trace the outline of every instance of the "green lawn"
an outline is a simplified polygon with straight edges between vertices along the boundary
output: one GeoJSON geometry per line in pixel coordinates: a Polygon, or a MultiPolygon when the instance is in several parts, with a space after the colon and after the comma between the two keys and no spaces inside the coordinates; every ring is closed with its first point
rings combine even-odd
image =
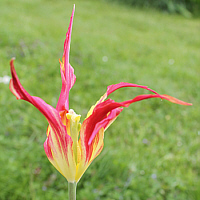
{"type": "MultiPolygon", "coordinates": [[[[188,102],[193,102],[193,107],[181,106],[157,99],[152,99],[136,103],[124,110],[114,124],[106,131],[104,148],[102,152],[87,170],[78,184],[77,191],[77,199],[82,200],[171,200],[200,200],[200,109],[199,105],[200,99],[200,19],[187,19],[181,16],[170,15],[152,10],[141,10],[102,1],[77,1],[72,35],[70,64],[74,67],[77,80],[70,94],[70,107],[82,116],[82,122],[90,107],[103,95],[108,85],[124,81],[148,86],[161,94],[167,94],[188,102]]],[[[16,57],[15,67],[22,84],[31,95],[38,96],[55,107],[58,99],[61,87],[61,82],[58,59],[62,57],[64,40],[73,6],[74,1],[20,0],[1,0],[0,5],[0,77],[10,75],[9,62],[12,57],[16,57]]],[[[47,121],[33,106],[23,101],[17,101],[8,88],[8,84],[0,83],[0,174],[0,200],[40,200],[67,199],[67,181],[49,162],[42,147],[46,137],[47,121]]],[[[111,97],[117,101],[126,100],[147,92],[141,89],[127,88],[115,92],[111,97]]]]}

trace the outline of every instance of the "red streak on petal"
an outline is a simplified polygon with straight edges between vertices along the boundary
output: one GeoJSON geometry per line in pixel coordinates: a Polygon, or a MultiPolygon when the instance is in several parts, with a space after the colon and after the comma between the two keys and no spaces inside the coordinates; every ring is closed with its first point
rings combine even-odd
{"type": "Polygon", "coordinates": [[[56,109],[59,111],[65,110],[69,110],[69,92],[70,90],[73,86],[76,80],[76,76],[75,76],[73,67],[70,65],[69,60],[70,44],[71,40],[71,36],[73,20],[74,15],[75,5],[74,6],[70,20],[70,22],[69,27],[67,32],[66,37],[64,44],[64,51],[63,55],[62,62],[60,60],[60,69],[62,81],[62,86],[60,96],[57,105],[56,109]]]}
{"type": "Polygon", "coordinates": [[[46,151],[48,157],[52,159],[52,154],[51,152],[53,148],[55,153],[59,151],[63,157],[63,159],[67,159],[67,148],[68,144],[72,141],[70,136],[67,133],[66,127],[62,122],[62,120],[59,112],[51,106],[38,97],[32,96],[24,89],[19,80],[14,67],[14,62],[13,64],[14,59],[12,59],[10,63],[11,69],[12,78],[10,82],[10,88],[11,92],[15,95],[17,99],[21,99],[27,101],[36,107],[45,117],[49,123],[51,128],[51,131],[50,128],[47,137],[48,137],[44,145],[45,147],[45,153],[46,151]],[[55,142],[54,144],[50,138],[51,138],[51,134],[54,134],[55,142]],[[56,145],[57,149],[54,149],[56,145]]]}
{"type": "Polygon", "coordinates": [[[85,134],[84,141],[86,148],[86,154],[88,159],[90,159],[91,154],[92,142],[95,137],[95,136],[102,127],[105,128],[107,123],[116,117],[112,117],[107,113],[111,113],[117,109],[121,107],[127,107],[131,104],[135,102],[151,98],[158,98],[165,99],[174,103],[184,105],[192,105],[189,103],[187,103],[177,99],[168,95],[160,95],[156,92],[145,86],[138,85],[129,83],[119,83],[119,84],[108,86],[107,92],[102,98],[99,102],[94,109],[92,114],[84,121],[82,126],[83,128],[82,130],[85,134]],[[116,90],[125,87],[137,87],[145,89],[155,93],[156,94],[145,94],[137,96],[133,99],[121,102],[116,102],[110,99],[108,99],[104,101],[106,97],[116,90]]]}

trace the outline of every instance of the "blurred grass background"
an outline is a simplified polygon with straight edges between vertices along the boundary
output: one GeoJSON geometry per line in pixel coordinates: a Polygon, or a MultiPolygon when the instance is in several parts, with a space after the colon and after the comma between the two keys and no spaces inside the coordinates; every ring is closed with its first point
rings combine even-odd
{"type": "Polygon", "coordinates": [[[200,16],[200,0],[104,0],[106,1],[110,1],[114,2],[116,1],[119,3],[125,4],[130,6],[134,6],[142,8],[151,8],[159,10],[170,13],[177,13],[182,15],[186,17],[196,16],[200,16]]]}
{"type": "MultiPolygon", "coordinates": [[[[38,96],[55,107],[58,99],[61,87],[61,82],[58,59],[62,57],[63,49],[63,44],[74,2],[76,6],[72,37],[70,63],[74,67],[77,80],[70,94],[70,108],[81,114],[83,120],[90,106],[94,104],[105,91],[108,85],[124,81],[148,86],[161,94],[168,94],[188,102],[194,103],[192,107],[181,106],[157,99],[153,99],[136,103],[125,109],[114,124],[106,131],[104,149],[83,176],[78,185],[77,192],[77,199],[86,200],[112,199],[137,200],[182,200],[187,199],[200,200],[200,129],[199,118],[200,84],[199,80],[200,70],[200,20],[196,18],[186,18],[180,15],[172,15],[145,8],[137,8],[106,1],[57,1],[37,0],[33,1],[17,0],[1,0],[0,5],[0,77],[10,76],[9,61],[12,57],[16,57],[15,67],[22,84],[31,95],[38,96]]],[[[54,199],[67,199],[67,181],[51,165],[46,157],[43,146],[46,136],[47,123],[44,117],[31,105],[23,101],[17,101],[8,88],[7,84],[0,83],[0,174],[0,200],[14,200],[29,199],[33,200],[54,199]]],[[[116,102],[132,98],[136,95],[147,93],[140,89],[121,89],[111,96],[116,102]]]]}

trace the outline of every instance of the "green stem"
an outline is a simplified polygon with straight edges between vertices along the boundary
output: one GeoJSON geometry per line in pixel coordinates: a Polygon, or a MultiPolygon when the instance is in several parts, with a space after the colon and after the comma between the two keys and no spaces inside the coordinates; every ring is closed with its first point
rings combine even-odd
{"type": "Polygon", "coordinates": [[[76,182],[70,183],[72,182],[68,182],[68,188],[69,200],[76,200],[76,182]]]}

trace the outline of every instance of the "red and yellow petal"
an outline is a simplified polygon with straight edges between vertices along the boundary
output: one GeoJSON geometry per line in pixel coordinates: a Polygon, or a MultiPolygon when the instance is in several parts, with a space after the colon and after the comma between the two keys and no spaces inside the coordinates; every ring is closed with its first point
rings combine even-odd
{"type": "Polygon", "coordinates": [[[89,149],[87,150],[86,144],[84,140],[85,140],[84,137],[86,136],[84,132],[81,132],[80,135],[79,145],[81,152],[80,162],[77,164],[76,171],[76,182],[78,182],[82,176],[83,174],[89,166],[94,159],[99,155],[103,148],[104,142],[103,143],[104,135],[104,128],[101,128],[97,134],[96,133],[95,137],[92,142],[90,146],[89,144],[89,149]]]}
{"type": "Polygon", "coordinates": [[[189,103],[187,103],[177,99],[168,95],[160,95],[156,92],[145,86],[138,85],[129,83],[120,83],[118,84],[109,86],[107,90],[107,91],[94,106],[92,106],[88,113],[86,118],[83,123],[81,129],[80,140],[81,138],[81,148],[84,153],[85,157],[83,157],[83,160],[85,160],[85,163],[89,163],[92,159],[93,151],[93,142],[101,129],[106,130],[109,126],[117,117],[121,112],[124,109],[121,107],[127,107],[131,104],[135,102],[151,98],[158,98],[165,99],[169,101],[177,104],[186,105],[192,105],[189,103]],[[150,91],[154,93],[155,94],[145,94],[137,96],[134,98],[126,101],[120,102],[116,102],[113,100],[109,99],[105,100],[107,97],[109,95],[116,90],[123,87],[137,87],[145,89],[150,91]]]}
{"type": "Polygon", "coordinates": [[[73,143],[70,137],[67,135],[63,138],[61,139],[57,137],[57,133],[49,126],[47,130],[48,133],[47,134],[48,136],[44,144],[44,149],[47,156],[49,160],[52,164],[68,181],[69,182],[73,182],[75,181],[76,171],[76,165],[73,153],[72,147],[73,143]]]}
{"type": "Polygon", "coordinates": [[[65,129],[64,125],[63,125],[58,111],[54,108],[38,97],[32,96],[24,89],[19,80],[14,67],[14,60],[13,58],[10,62],[12,79],[11,78],[9,87],[11,91],[16,97],[17,99],[21,99],[26,101],[30,103],[36,107],[45,117],[49,123],[57,132],[62,133],[65,129]]]}
{"type": "Polygon", "coordinates": [[[67,129],[68,121],[64,122],[65,118],[62,118],[67,111],[59,113],[58,111],[38,97],[32,96],[24,89],[19,80],[16,73],[13,62],[14,60],[13,58],[10,63],[11,69],[12,78],[10,82],[10,88],[11,92],[15,95],[17,99],[22,99],[29,102],[37,108],[45,117],[49,123],[49,126],[47,130],[47,138],[44,144],[44,148],[48,158],[50,161],[63,176],[65,176],[67,180],[73,182],[75,181],[76,167],[72,149],[72,141],[71,137],[67,133],[67,129]]]}
{"type": "Polygon", "coordinates": [[[67,110],[69,110],[69,92],[70,90],[73,86],[76,80],[76,76],[75,76],[73,67],[70,65],[69,60],[70,45],[71,39],[72,28],[75,6],[74,6],[70,20],[69,27],[67,32],[66,37],[64,44],[64,51],[62,59],[62,63],[59,59],[60,65],[60,69],[62,81],[62,86],[60,95],[56,108],[59,112],[66,109],[67,110]]]}

